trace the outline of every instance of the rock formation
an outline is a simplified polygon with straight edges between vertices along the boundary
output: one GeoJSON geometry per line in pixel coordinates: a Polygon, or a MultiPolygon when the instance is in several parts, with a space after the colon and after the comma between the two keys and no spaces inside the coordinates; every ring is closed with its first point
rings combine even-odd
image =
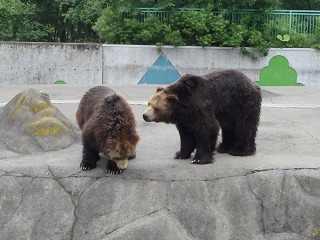
{"type": "Polygon", "coordinates": [[[10,102],[6,104],[0,115],[0,120],[1,124],[0,129],[0,140],[7,149],[15,152],[29,154],[40,151],[46,151],[59,150],[67,147],[76,142],[80,139],[79,131],[75,125],[64,116],[50,101],[49,95],[40,91],[31,88],[16,95],[10,102]]]}

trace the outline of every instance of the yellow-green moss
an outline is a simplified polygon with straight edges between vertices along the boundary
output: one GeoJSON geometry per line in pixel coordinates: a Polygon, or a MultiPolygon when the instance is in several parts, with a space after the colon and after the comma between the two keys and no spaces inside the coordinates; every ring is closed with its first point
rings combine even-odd
{"type": "Polygon", "coordinates": [[[318,238],[320,235],[320,226],[314,225],[313,223],[312,228],[311,238],[312,237],[318,239],[318,238]]]}
{"type": "Polygon", "coordinates": [[[49,106],[44,109],[41,109],[43,110],[37,112],[36,115],[36,116],[41,118],[42,117],[50,117],[55,116],[55,115],[57,111],[57,109],[53,108],[55,107],[49,106]]]}
{"type": "Polygon", "coordinates": [[[20,122],[27,122],[31,120],[33,116],[26,107],[20,105],[16,105],[9,111],[7,119],[12,123],[18,120],[20,120],[20,122]]]}
{"type": "Polygon", "coordinates": [[[32,110],[36,113],[48,107],[49,106],[48,102],[43,101],[39,102],[41,101],[37,102],[36,101],[32,107],[32,110]]]}
{"type": "MultiPolygon", "coordinates": [[[[24,121],[27,112],[32,113],[37,113],[44,110],[48,108],[52,108],[43,114],[45,115],[43,116],[52,116],[54,111],[53,105],[51,103],[49,97],[45,94],[36,90],[32,89],[30,89],[26,91],[17,96],[16,101],[15,99],[15,104],[8,114],[8,120],[12,122],[17,120],[18,119],[24,121]]],[[[26,117],[30,119],[30,114],[26,117]]]]}
{"type": "Polygon", "coordinates": [[[24,101],[25,103],[26,98],[27,98],[25,94],[21,94],[21,92],[19,96],[16,100],[16,105],[21,105],[24,101]]]}
{"type": "Polygon", "coordinates": [[[28,124],[25,128],[31,135],[39,137],[45,137],[59,134],[64,132],[68,132],[68,128],[56,118],[52,117],[45,117],[35,122],[28,124]]]}
{"type": "Polygon", "coordinates": [[[11,123],[12,122],[16,120],[17,112],[21,111],[21,109],[20,105],[15,105],[8,113],[8,119],[11,123]]]}

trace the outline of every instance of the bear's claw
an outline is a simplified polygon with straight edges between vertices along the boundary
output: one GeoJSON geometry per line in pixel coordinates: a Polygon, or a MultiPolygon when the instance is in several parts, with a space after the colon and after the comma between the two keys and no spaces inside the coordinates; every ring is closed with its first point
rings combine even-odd
{"type": "Polygon", "coordinates": [[[190,162],[193,164],[201,164],[200,160],[196,159],[195,159],[190,162]]]}
{"type": "Polygon", "coordinates": [[[192,154],[187,155],[189,154],[181,153],[181,151],[177,151],[174,156],[174,159],[186,159],[190,158],[190,155],[192,154]]]}
{"type": "Polygon", "coordinates": [[[80,168],[84,171],[90,170],[95,168],[96,166],[89,165],[82,162],[81,161],[80,168]]]}
{"type": "Polygon", "coordinates": [[[114,171],[110,170],[109,171],[108,170],[109,174],[114,175],[120,174],[122,171],[123,170],[118,170],[114,171]]]}
{"type": "Polygon", "coordinates": [[[213,163],[213,160],[208,160],[208,161],[201,159],[194,159],[190,162],[193,164],[206,164],[213,163]]]}

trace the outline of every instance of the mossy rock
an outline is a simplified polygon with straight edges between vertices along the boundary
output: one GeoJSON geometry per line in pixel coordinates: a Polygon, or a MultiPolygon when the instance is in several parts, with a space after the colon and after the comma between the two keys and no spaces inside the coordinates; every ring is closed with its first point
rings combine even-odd
{"type": "Polygon", "coordinates": [[[31,122],[31,123],[25,126],[25,128],[29,133],[30,134],[37,137],[46,137],[55,135],[65,133],[69,131],[67,127],[60,121],[56,118],[52,117],[43,117],[45,118],[40,118],[39,120],[31,122]]]}
{"type": "Polygon", "coordinates": [[[1,125],[0,130],[1,135],[0,140],[6,145],[8,149],[18,152],[25,153],[31,153],[38,149],[44,151],[61,150],[80,140],[80,133],[78,128],[68,119],[51,103],[49,95],[40,91],[31,88],[18,94],[5,106],[0,116],[1,125]],[[24,144],[24,147],[12,145],[24,144]],[[27,146],[29,145],[37,145],[35,146],[27,146]]]}

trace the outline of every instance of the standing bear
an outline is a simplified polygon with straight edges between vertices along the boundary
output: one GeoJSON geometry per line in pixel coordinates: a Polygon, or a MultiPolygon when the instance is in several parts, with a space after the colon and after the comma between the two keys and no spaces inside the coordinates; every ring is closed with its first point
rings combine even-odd
{"type": "Polygon", "coordinates": [[[76,115],[77,121],[79,126],[82,131],[83,153],[83,157],[80,166],[82,170],[89,170],[95,168],[97,162],[100,158],[99,152],[104,154],[107,158],[107,170],[112,174],[117,174],[128,167],[128,159],[134,158],[136,153],[136,146],[139,140],[139,137],[136,131],[135,120],[134,115],[129,105],[122,97],[118,95],[110,88],[103,86],[96,86],[86,92],[80,102],[76,115]]]}
{"type": "Polygon", "coordinates": [[[192,152],[196,149],[194,157],[192,161],[193,164],[204,164],[213,162],[213,153],[215,149],[220,127],[222,131],[222,141],[216,150],[220,153],[228,153],[235,156],[247,156],[255,154],[256,150],[255,140],[260,116],[261,102],[262,100],[260,88],[242,73],[236,70],[226,70],[210,73],[202,76],[187,74],[183,76],[174,83],[164,88],[159,87],[154,95],[149,99],[147,108],[143,115],[144,120],[148,122],[162,122],[175,124],[179,132],[181,143],[180,151],[176,152],[175,159],[185,159],[190,158],[192,152]]]}

